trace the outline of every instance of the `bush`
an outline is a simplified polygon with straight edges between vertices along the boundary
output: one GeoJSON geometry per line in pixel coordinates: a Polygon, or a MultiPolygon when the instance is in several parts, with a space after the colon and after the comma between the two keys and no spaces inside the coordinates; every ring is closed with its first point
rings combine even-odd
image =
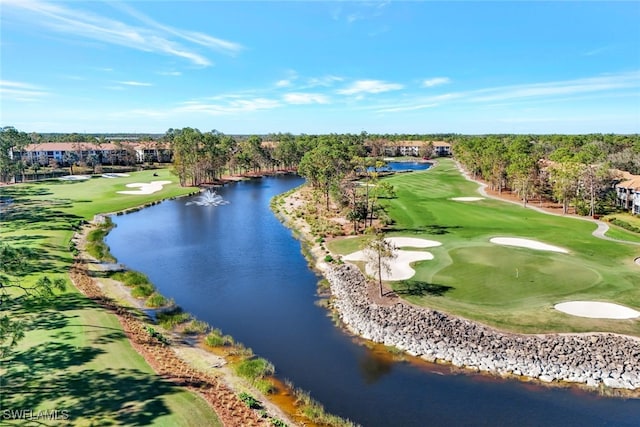
{"type": "Polygon", "coordinates": [[[614,217],[613,217],[608,221],[615,225],[635,233],[640,233],[640,228],[634,226],[626,221],[620,220],[614,217]]]}
{"type": "Polygon", "coordinates": [[[189,322],[185,325],[184,330],[183,332],[187,334],[199,334],[204,333],[209,329],[209,325],[205,322],[200,320],[196,320],[194,319],[189,322]]]}
{"type": "Polygon", "coordinates": [[[165,329],[169,330],[182,323],[184,323],[190,320],[192,316],[188,313],[184,312],[179,307],[173,310],[168,312],[162,312],[158,313],[156,317],[159,325],[165,329]]]}
{"type": "Polygon", "coordinates": [[[245,392],[241,392],[239,396],[240,400],[246,404],[249,408],[254,409],[261,409],[262,407],[261,403],[256,399],[252,396],[245,392]]]}
{"type": "Polygon", "coordinates": [[[151,337],[156,339],[160,342],[168,345],[169,343],[168,339],[163,335],[159,332],[157,331],[153,328],[147,325],[146,329],[148,333],[151,337]]]}
{"type": "Polygon", "coordinates": [[[147,276],[142,273],[135,271],[128,271],[124,272],[115,273],[112,277],[114,279],[123,282],[127,286],[131,286],[129,287],[146,284],[149,284],[150,282],[147,276]]]}
{"type": "Polygon", "coordinates": [[[207,346],[212,347],[219,347],[224,346],[231,345],[235,342],[232,337],[228,335],[223,335],[221,330],[217,329],[213,329],[205,338],[204,342],[207,346]]]}
{"type": "Polygon", "coordinates": [[[134,287],[131,293],[132,296],[136,298],[146,298],[153,294],[155,292],[155,288],[150,284],[143,284],[134,287]]]}
{"type": "Polygon", "coordinates": [[[326,255],[324,259],[325,262],[329,262],[329,263],[334,261],[334,258],[330,255],[326,255]]]}
{"type": "Polygon", "coordinates": [[[240,376],[252,380],[260,379],[265,376],[274,374],[275,370],[274,366],[270,362],[265,359],[261,358],[253,358],[251,359],[244,360],[237,365],[235,369],[236,373],[240,376]]]}
{"type": "Polygon", "coordinates": [[[153,292],[147,299],[145,303],[146,306],[152,308],[156,308],[161,307],[167,305],[169,301],[163,296],[157,292],[153,292]]]}

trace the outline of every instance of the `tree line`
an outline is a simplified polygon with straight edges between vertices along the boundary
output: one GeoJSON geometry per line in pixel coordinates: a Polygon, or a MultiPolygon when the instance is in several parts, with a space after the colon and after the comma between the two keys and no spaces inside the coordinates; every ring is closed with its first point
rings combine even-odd
{"type": "Polygon", "coordinates": [[[640,175],[640,139],[638,135],[561,135],[539,136],[517,135],[490,135],[486,136],[466,136],[458,138],[453,148],[455,157],[473,177],[479,177],[486,181],[491,189],[500,193],[507,188],[516,193],[525,205],[532,199],[562,202],[564,214],[568,212],[570,206],[574,207],[577,213],[584,215],[601,214],[615,206],[613,183],[622,179],[622,171],[640,175]]]}

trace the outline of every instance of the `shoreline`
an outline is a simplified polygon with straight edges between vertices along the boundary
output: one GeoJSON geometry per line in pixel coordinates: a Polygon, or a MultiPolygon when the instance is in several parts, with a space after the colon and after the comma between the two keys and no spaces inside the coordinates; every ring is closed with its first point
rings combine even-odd
{"type": "Polygon", "coordinates": [[[177,386],[184,388],[202,397],[216,414],[223,425],[238,425],[239,419],[243,425],[254,426],[271,425],[271,419],[279,419],[292,426],[298,425],[291,417],[270,401],[268,397],[257,390],[245,380],[234,374],[227,366],[229,362],[226,358],[204,348],[201,343],[203,333],[187,337],[170,330],[163,330],[162,335],[169,336],[169,344],[160,343],[150,335],[147,329],[152,324],[154,329],[162,329],[151,321],[150,312],[161,311],[166,307],[152,308],[145,307],[143,301],[132,296],[130,291],[123,283],[91,274],[107,271],[99,269],[93,270],[88,267],[93,264],[97,266],[103,264],[85,251],[86,235],[98,225],[106,216],[126,214],[162,202],[158,201],[140,207],[114,213],[96,215],[95,219],[76,232],[73,239],[79,252],[69,274],[74,287],[80,292],[117,316],[127,338],[134,349],[158,375],[177,386]],[[270,418],[263,418],[240,399],[239,394],[244,391],[249,391],[258,398],[270,418]],[[142,318],[136,313],[143,313],[142,318]]]}
{"type": "MultiPolygon", "coordinates": [[[[131,289],[121,282],[100,276],[115,266],[121,271],[133,271],[120,264],[96,260],[85,249],[86,235],[106,221],[107,217],[124,215],[159,204],[166,200],[188,197],[201,193],[206,187],[181,196],[158,200],[120,211],[97,214],[78,231],[73,236],[74,247],[78,250],[73,270],[79,272],[75,265],[82,265],[82,281],[93,282],[86,288],[99,302],[111,304],[111,311],[117,316],[124,329],[130,323],[131,311],[141,313],[145,318],[144,322],[137,315],[135,320],[145,328],[143,338],[149,340],[148,328],[159,329],[160,335],[170,336],[170,343],[162,346],[171,350],[171,356],[161,356],[159,362],[154,353],[137,344],[136,336],[125,329],[128,340],[134,348],[145,360],[157,374],[171,381],[176,377],[180,379],[177,384],[197,394],[205,400],[225,426],[245,425],[249,426],[262,425],[314,426],[321,425],[356,426],[351,422],[325,412],[322,405],[310,397],[306,391],[298,388],[276,374],[264,378],[275,387],[274,393],[265,393],[259,390],[250,381],[236,374],[231,366],[239,357],[229,354],[229,347],[210,347],[205,344],[206,332],[187,335],[174,329],[165,330],[154,321],[156,313],[180,307],[174,303],[156,308],[146,307],[143,300],[131,296],[131,289]],[[247,392],[258,401],[260,408],[249,407],[242,397],[247,392]],[[197,379],[201,383],[195,388],[188,385],[182,378],[185,371],[191,372],[190,380],[197,379]],[[312,408],[319,420],[315,420],[305,414],[308,407],[312,408]],[[234,410],[229,410],[239,403],[241,410],[237,412],[241,417],[240,425],[234,410]],[[202,384],[212,380],[209,392],[202,390],[202,384]],[[86,268],[92,264],[99,267],[96,271],[86,268]],[[172,359],[177,361],[174,366],[165,362],[172,359]],[[221,409],[219,401],[225,404],[221,409]],[[99,273],[96,277],[90,273],[99,273]],[[220,389],[224,393],[219,396],[220,389]],[[230,396],[234,398],[230,404],[230,396]]],[[[243,343],[235,342],[232,347],[244,348],[243,343]]],[[[88,295],[73,281],[75,287],[82,293],[88,295]]],[[[240,179],[253,179],[261,177],[244,177],[240,179]]],[[[224,181],[231,184],[233,179],[224,181]]],[[[208,325],[211,330],[216,328],[208,325]]]]}
{"type": "Polygon", "coordinates": [[[621,397],[640,398],[640,367],[626,362],[640,354],[640,341],[635,337],[611,333],[600,333],[516,334],[502,331],[462,318],[421,307],[416,307],[401,299],[394,300],[394,304],[378,304],[370,295],[370,286],[358,268],[352,266],[358,273],[350,272],[351,277],[344,282],[339,271],[350,265],[336,267],[323,260],[326,250],[322,244],[315,240],[306,221],[289,212],[288,208],[298,206],[302,199],[300,187],[280,196],[282,201],[272,207],[285,226],[291,229],[293,235],[301,241],[305,253],[312,258],[310,265],[330,283],[332,301],[330,307],[340,318],[346,330],[363,340],[395,347],[412,356],[417,356],[428,362],[439,364],[445,363],[470,373],[479,372],[498,378],[513,377],[537,382],[542,385],[566,387],[573,386],[589,391],[621,397]],[[456,328],[446,330],[425,328],[439,338],[432,342],[423,334],[408,333],[398,339],[398,330],[405,328],[411,332],[417,329],[414,322],[403,323],[408,316],[407,309],[414,316],[427,313],[437,319],[436,324],[446,321],[456,324],[456,328]],[[594,347],[600,350],[614,348],[616,353],[621,342],[628,354],[620,358],[593,354],[594,358],[601,357],[608,363],[587,366],[567,367],[573,354],[583,354],[585,348],[592,352],[594,347]],[[475,347],[463,346],[449,354],[440,351],[449,349],[451,339],[456,337],[457,328],[462,327],[480,330],[480,336],[487,335],[497,339],[497,343],[483,342],[475,347]],[[558,361],[542,367],[537,359],[546,338],[551,340],[552,348],[568,349],[557,355],[550,353],[558,361]],[[493,346],[500,351],[474,361],[474,352],[493,346]],[[387,313],[382,317],[374,320],[372,313],[387,313]],[[527,342],[535,345],[521,352],[527,342]],[[520,363],[527,358],[533,359],[533,363],[520,363]],[[504,339],[511,344],[505,347],[500,344],[504,339]]]}

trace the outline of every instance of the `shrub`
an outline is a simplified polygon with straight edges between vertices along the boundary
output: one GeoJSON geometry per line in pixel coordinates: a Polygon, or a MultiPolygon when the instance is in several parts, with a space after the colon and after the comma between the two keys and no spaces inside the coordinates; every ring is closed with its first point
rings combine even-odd
{"type": "Polygon", "coordinates": [[[135,271],[128,271],[124,272],[115,273],[112,277],[114,279],[123,282],[127,286],[134,286],[146,284],[149,284],[150,282],[147,276],[142,273],[135,271]]]}
{"type": "Polygon", "coordinates": [[[131,293],[132,296],[136,298],[146,298],[153,294],[155,291],[153,285],[149,284],[143,284],[134,287],[131,293]]]}
{"type": "Polygon", "coordinates": [[[168,345],[169,343],[168,339],[163,335],[152,327],[148,326],[146,326],[146,330],[151,337],[156,339],[160,342],[168,345]]]}
{"type": "Polygon", "coordinates": [[[145,303],[146,306],[152,308],[156,308],[161,307],[167,305],[168,301],[166,298],[157,292],[153,292],[147,299],[145,303]]]}
{"type": "Polygon", "coordinates": [[[241,392],[239,396],[240,400],[244,402],[249,408],[254,409],[261,409],[262,407],[261,403],[256,399],[252,396],[245,392],[241,392]]]}
{"type": "Polygon", "coordinates": [[[194,319],[187,323],[184,328],[184,333],[189,334],[197,334],[204,333],[209,329],[209,325],[206,322],[199,320],[194,319]]]}
{"type": "Polygon", "coordinates": [[[275,372],[275,368],[270,362],[263,358],[253,358],[244,360],[237,365],[235,369],[236,373],[240,376],[252,380],[263,378],[264,376],[271,375],[275,372]]]}
{"type": "Polygon", "coordinates": [[[324,257],[324,261],[326,262],[330,262],[329,263],[334,261],[334,259],[331,255],[327,255],[324,257]]]}
{"type": "Polygon", "coordinates": [[[629,223],[625,221],[612,217],[609,221],[613,224],[620,227],[632,232],[636,233],[640,233],[640,228],[636,227],[629,223]]]}
{"type": "Polygon", "coordinates": [[[205,338],[204,342],[207,346],[212,347],[217,347],[231,345],[235,342],[232,337],[228,335],[223,335],[219,329],[213,329],[205,338]]]}
{"type": "Polygon", "coordinates": [[[158,313],[156,317],[159,325],[165,329],[172,329],[179,324],[184,323],[190,320],[192,316],[188,313],[184,312],[179,307],[171,311],[158,313]]]}

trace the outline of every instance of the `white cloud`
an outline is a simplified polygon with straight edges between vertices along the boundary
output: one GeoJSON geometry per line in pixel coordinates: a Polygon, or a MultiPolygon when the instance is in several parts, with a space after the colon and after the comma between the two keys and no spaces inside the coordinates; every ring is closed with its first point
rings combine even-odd
{"type": "Polygon", "coordinates": [[[355,82],[347,88],[338,91],[339,94],[349,95],[366,93],[370,93],[374,94],[379,93],[402,89],[404,86],[400,84],[386,82],[378,80],[360,80],[355,82]]]}
{"type": "Polygon", "coordinates": [[[176,40],[179,39],[225,53],[234,54],[241,50],[242,46],[236,43],[215,38],[205,34],[175,29],[158,23],[133,10],[129,7],[118,3],[118,7],[147,24],[146,27],[132,25],[89,12],[71,8],[58,4],[43,2],[36,0],[3,0],[3,13],[10,12],[26,12],[25,16],[20,16],[31,25],[39,25],[60,33],[69,34],[73,36],[121,46],[147,52],[159,53],[184,58],[199,66],[209,66],[213,63],[206,57],[198,52],[193,46],[185,46],[176,40]]]}
{"type": "Polygon", "coordinates": [[[5,100],[10,99],[15,101],[28,102],[37,101],[51,94],[50,93],[37,86],[27,83],[12,81],[0,80],[0,93],[5,100]]]}
{"type": "Polygon", "coordinates": [[[554,97],[560,95],[571,95],[592,92],[601,92],[605,91],[640,87],[640,72],[634,72],[562,81],[517,85],[483,89],[469,92],[471,102],[489,102],[537,97],[554,97]]]}
{"type": "Polygon", "coordinates": [[[286,87],[291,86],[292,82],[291,81],[287,79],[282,79],[284,80],[278,80],[280,81],[276,82],[276,87],[286,87]]]}
{"type": "Polygon", "coordinates": [[[440,85],[447,84],[451,82],[450,78],[446,77],[434,77],[436,78],[432,78],[423,80],[422,85],[424,87],[432,87],[440,85]]]}
{"type": "Polygon", "coordinates": [[[131,86],[146,87],[153,86],[151,83],[134,81],[118,81],[117,83],[124,85],[131,86]]]}
{"type": "Polygon", "coordinates": [[[288,93],[283,96],[284,101],[290,104],[327,104],[330,102],[328,97],[322,94],[312,93],[288,93]]]}
{"type": "Polygon", "coordinates": [[[225,104],[220,104],[206,103],[199,101],[186,101],[182,106],[175,109],[175,112],[203,113],[213,115],[217,115],[248,112],[272,109],[282,106],[279,101],[265,98],[255,98],[253,99],[239,99],[230,101],[225,104]]]}

